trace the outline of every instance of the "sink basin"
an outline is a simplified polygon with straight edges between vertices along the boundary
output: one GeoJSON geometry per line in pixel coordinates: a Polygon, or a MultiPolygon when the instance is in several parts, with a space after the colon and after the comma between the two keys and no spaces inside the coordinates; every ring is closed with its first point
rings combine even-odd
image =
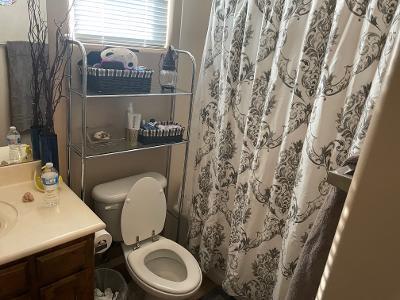
{"type": "Polygon", "coordinates": [[[10,204],[6,203],[7,202],[0,201],[0,237],[1,237],[7,234],[13,227],[16,224],[18,216],[18,212],[15,207],[10,204]]]}

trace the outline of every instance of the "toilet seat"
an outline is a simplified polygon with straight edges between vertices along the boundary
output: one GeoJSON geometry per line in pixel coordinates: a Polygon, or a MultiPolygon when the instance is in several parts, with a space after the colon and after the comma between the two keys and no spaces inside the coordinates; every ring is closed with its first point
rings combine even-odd
{"type": "Polygon", "coordinates": [[[161,237],[158,241],[145,244],[144,246],[129,253],[127,257],[127,263],[132,271],[140,280],[156,290],[161,291],[165,293],[178,295],[190,293],[196,290],[200,286],[202,278],[201,271],[195,258],[183,247],[171,240],[161,237]],[[157,275],[150,270],[146,264],[146,258],[153,253],[162,251],[163,250],[168,250],[175,254],[186,269],[186,278],[182,281],[174,281],[163,278],[157,275]]]}

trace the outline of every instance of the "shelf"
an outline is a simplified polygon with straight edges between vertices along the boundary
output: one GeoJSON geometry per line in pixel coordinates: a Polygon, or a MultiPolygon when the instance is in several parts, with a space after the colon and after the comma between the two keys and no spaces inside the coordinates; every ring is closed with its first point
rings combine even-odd
{"type": "MultiPolygon", "coordinates": [[[[192,95],[192,93],[178,89],[177,89],[173,92],[167,91],[169,92],[166,92],[162,91],[160,87],[156,87],[158,88],[152,88],[150,92],[148,93],[126,94],[115,95],[113,94],[99,94],[91,92],[88,91],[87,96],[87,98],[119,98],[124,97],[122,98],[133,97],[142,97],[163,96],[177,96],[192,95]]],[[[82,98],[84,98],[84,95],[80,92],[76,90],[72,89],[71,90],[72,93],[78,95],[82,98]]]]}
{"type": "MultiPolygon", "coordinates": [[[[97,146],[92,145],[88,142],[87,144],[86,159],[90,159],[95,158],[107,156],[119,154],[155,149],[179,145],[187,144],[188,142],[186,139],[181,142],[170,143],[162,144],[154,144],[144,145],[139,143],[137,146],[131,146],[124,141],[119,142],[105,145],[95,145],[97,146]]],[[[71,148],[78,156],[82,157],[81,148],[82,148],[80,144],[71,144],[71,148]]]]}
{"type": "Polygon", "coordinates": [[[355,168],[355,166],[344,166],[344,167],[337,168],[339,169],[333,171],[329,171],[328,174],[327,182],[332,185],[340,189],[345,192],[348,192],[349,190],[350,185],[352,181],[353,175],[355,168]]]}

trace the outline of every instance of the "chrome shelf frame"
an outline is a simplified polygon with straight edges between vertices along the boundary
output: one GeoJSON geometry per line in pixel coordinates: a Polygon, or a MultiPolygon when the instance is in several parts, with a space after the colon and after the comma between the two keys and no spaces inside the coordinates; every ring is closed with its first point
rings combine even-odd
{"type": "MultiPolygon", "coordinates": [[[[96,149],[88,150],[92,147],[89,146],[87,152],[86,159],[93,159],[103,157],[111,156],[121,154],[131,153],[132,152],[143,151],[162,148],[175,146],[178,145],[184,145],[188,143],[188,140],[184,140],[180,142],[157,144],[147,144],[149,145],[140,144],[136,146],[124,149],[112,151],[107,151],[107,147],[108,148],[112,148],[113,146],[104,145],[95,147],[96,149]],[[100,151],[101,147],[106,150],[104,151],[100,151]],[[101,153],[94,153],[99,152],[101,153]]],[[[81,146],[75,144],[71,144],[71,148],[74,153],[80,157],[82,157],[81,146]]],[[[118,145],[113,147],[118,148],[118,145]]]]}
{"type": "MultiPolygon", "coordinates": [[[[190,143],[189,139],[190,135],[193,105],[194,99],[194,88],[196,69],[196,64],[194,56],[188,51],[179,49],[174,50],[180,55],[186,55],[191,62],[192,68],[191,82],[189,91],[184,91],[178,89],[172,92],[164,92],[160,90],[152,89],[148,94],[127,94],[117,95],[95,94],[88,92],[87,87],[87,53],[85,44],[66,34],[66,39],[69,45],[71,53],[77,47],[82,60],[82,73],[76,76],[81,76],[81,91],[72,88],[72,81],[74,74],[72,74],[72,58],[69,62],[66,77],[68,82],[69,96],[67,114],[67,149],[68,183],[70,183],[71,169],[71,156],[73,152],[81,160],[80,185],[81,200],[86,201],[86,185],[87,169],[86,160],[108,156],[131,153],[161,148],[167,148],[167,160],[165,173],[168,181],[166,192],[167,200],[169,195],[168,188],[170,180],[171,158],[171,147],[181,145],[185,146],[183,169],[181,181],[181,194],[178,200],[179,206],[178,215],[170,214],[177,218],[177,241],[179,241],[180,226],[181,226],[183,200],[185,196],[185,190],[188,156],[190,143]],[[87,115],[88,117],[87,102],[92,98],[99,98],[110,99],[121,98],[144,97],[170,97],[171,102],[169,115],[171,120],[175,120],[175,106],[176,96],[187,96],[190,100],[189,106],[188,121],[186,128],[186,139],[178,143],[173,143],[149,145],[141,145],[133,148],[101,153],[94,153],[90,151],[87,139],[87,115]],[[81,98],[81,141],[77,144],[72,144],[72,100],[74,95],[81,98]]],[[[120,47],[135,47],[132,45],[124,45],[120,47]]],[[[96,45],[105,47],[109,45],[96,45]]]]}
{"type": "MultiPolygon", "coordinates": [[[[179,96],[192,95],[192,93],[176,89],[176,91],[174,92],[169,92],[155,91],[153,90],[149,93],[127,94],[113,95],[115,94],[94,94],[88,93],[85,98],[97,98],[95,99],[102,98],[122,98],[141,97],[145,97],[166,96],[179,96]]],[[[72,89],[71,88],[71,92],[81,97],[82,98],[86,96],[82,94],[82,93],[76,90],[72,89]]]]}

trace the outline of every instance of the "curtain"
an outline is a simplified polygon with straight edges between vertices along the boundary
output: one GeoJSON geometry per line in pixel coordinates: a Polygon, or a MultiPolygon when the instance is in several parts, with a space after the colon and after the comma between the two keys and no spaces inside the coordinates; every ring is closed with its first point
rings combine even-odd
{"type": "Polygon", "coordinates": [[[197,90],[195,112],[191,136],[191,163],[193,167],[187,185],[186,199],[190,202],[189,248],[197,257],[204,272],[219,276],[225,290],[231,295],[246,299],[284,299],[300,253],[320,206],[326,199],[330,187],[326,180],[328,172],[343,163],[346,158],[360,152],[375,105],[379,99],[386,71],[399,44],[399,8],[397,0],[215,0],[213,4],[197,90]]]}

